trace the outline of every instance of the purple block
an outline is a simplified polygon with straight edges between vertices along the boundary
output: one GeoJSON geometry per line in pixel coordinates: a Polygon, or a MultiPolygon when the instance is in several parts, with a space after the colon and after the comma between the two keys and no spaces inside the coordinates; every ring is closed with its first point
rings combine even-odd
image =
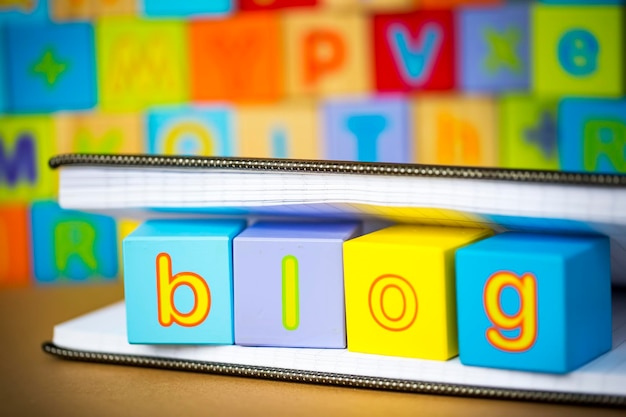
{"type": "Polygon", "coordinates": [[[247,229],[235,238],[233,243],[234,265],[235,344],[241,345],[325,348],[346,348],[344,291],[343,280],[343,242],[357,235],[360,231],[360,224],[352,222],[332,223],[293,223],[259,222],[247,229]]]}
{"type": "Polygon", "coordinates": [[[408,106],[405,100],[398,98],[387,97],[367,100],[336,100],[326,103],[324,107],[324,128],[326,152],[326,159],[377,162],[410,162],[412,153],[410,147],[408,120],[408,106]]]}
{"type": "Polygon", "coordinates": [[[488,8],[471,8],[461,9],[458,15],[459,72],[458,77],[462,90],[475,92],[493,92],[517,90],[528,90],[530,81],[529,26],[529,4],[515,4],[500,7],[488,8]]]}

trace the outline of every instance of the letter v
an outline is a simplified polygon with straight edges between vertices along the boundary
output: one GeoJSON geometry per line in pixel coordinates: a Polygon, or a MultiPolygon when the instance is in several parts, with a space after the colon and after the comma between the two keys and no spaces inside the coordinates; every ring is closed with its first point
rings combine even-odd
{"type": "Polygon", "coordinates": [[[406,27],[400,24],[394,24],[390,25],[387,35],[389,44],[393,53],[394,58],[400,73],[405,82],[413,86],[418,86],[424,83],[430,76],[435,60],[440,48],[442,40],[442,29],[436,24],[430,23],[423,26],[418,39],[412,43],[411,35],[406,27]]]}

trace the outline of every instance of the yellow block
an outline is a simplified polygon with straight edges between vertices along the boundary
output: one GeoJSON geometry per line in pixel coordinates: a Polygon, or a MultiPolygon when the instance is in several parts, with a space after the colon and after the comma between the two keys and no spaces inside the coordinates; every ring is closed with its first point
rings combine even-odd
{"type": "Polygon", "coordinates": [[[318,136],[318,113],[313,103],[295,103],[270,106],[243,106],[236,109],[236,133],[239,145],[239,156],[249,157],[316,159],[322,158],[318,136]]]}
{"type": "Polygon", "coordinates": [[[415,121],[414,138],[415,162],[429,164],[495,167],[499,165],[497,141],[497,124],[496,103],[492,97],[480,96],[425,95],[415,100],[412,106],[412,114],[415,121]]]}
{"type": "Polygon", "coordinates": [[[491,235],[491,231],[486,229],[404,225],[399,225],[383,229],[345,242],[343,247],[348,351],[438,360],[446,360],[458,354],[454,259],[456,249],[491,235]]]}
{"type": "Polygon", "coordinates": [[[360,0],[321,0],[320,2],[322,6],[326,6],[343,10],[346,9],[368,10],[377,11],[408,11],[415,8],[415,0],[370,0],[366,1],[360,0]]]}
{"type": "Polygon", "coordinates": [[[284,25],[285,29],[285,49],[287,93],[292,96],[315,96],[344,93],[362,93],[370,90],[372,65],[368,40],[369,31],[368,20],[364,15],[321,12],[313,14],[307,11],[285,12],[284,25]]]}
{"type": "Polygon", "coordinates": [[[143,153],[145,148],[143,141],[143,126],[142,119],[139,114],[70,113],[59,114],[56,118],[57,146],[59,153],[79,152],[84,153],[143,153]]]}
{"type": "Polygon", "coordinates": [[[137,14],[137,4],[136,0],[49,0],[49,9],[52,20],[59,21],[86,20],[108,15],[114,16],[131,15],[137,14]]]}

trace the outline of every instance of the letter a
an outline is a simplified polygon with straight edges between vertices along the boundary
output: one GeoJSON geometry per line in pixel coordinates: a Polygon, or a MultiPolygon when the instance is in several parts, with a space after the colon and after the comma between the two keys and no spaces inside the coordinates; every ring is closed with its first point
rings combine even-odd
{"type": "Polygon", "coordinates": [[[427,81],[431,74],[435,59],[439,52],[442,41],[442,30],[437,24],[429,23],[423,27],[416,42],[411,41],[407,28],[402,25],[398,24],[391,25],[388,32],[388,41],[391,47],[396,63],[401,75],[405,82],[413,86],[418,86],[427,81]]]}
{"type": "Polygon", "coordinates": [[[169,327],[174,323],[186,327],[193,327],[202,323],[208,316],[211,306],[211,296],[209,287],[202,277],[192,272],[180,272],[172,277],[172,263],[169,254],[165,253],[161,253],[156,257],[157,289],[158,319],[160,324],[165,327],[169,327]],[[181,313],[176,307],[174,303],[174,295],[177,288],[182,285],[186,285],[193,291],[194,297],[194,307],[187,313],[181,313]]]}

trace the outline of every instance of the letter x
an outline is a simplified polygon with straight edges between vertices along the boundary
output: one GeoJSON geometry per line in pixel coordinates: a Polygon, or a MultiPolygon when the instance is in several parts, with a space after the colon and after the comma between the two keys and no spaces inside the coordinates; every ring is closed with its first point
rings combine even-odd
{"type": "Polygon", "coordinates": [[[483,34],[490,48],[490,53],[485,62],[486,69],[491,73],[497,72],[500,67],[508,67],[512,72],[519,73],[522,71],[522,64],[518,56],[515,51],[521,37],[519,29],[511,27],[500,33],[488,28],[484,30],[483,34]]]}

